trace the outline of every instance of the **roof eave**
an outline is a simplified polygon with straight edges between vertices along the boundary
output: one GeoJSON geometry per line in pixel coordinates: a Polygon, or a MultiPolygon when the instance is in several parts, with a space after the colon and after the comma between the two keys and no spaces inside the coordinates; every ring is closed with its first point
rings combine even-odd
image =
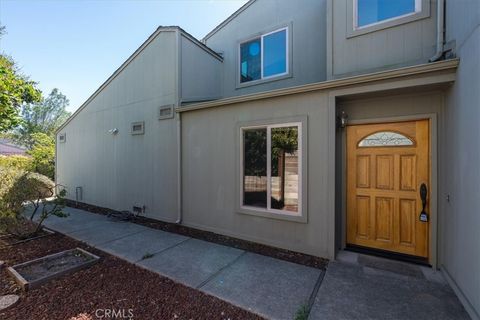
{"type": "Polygon", "coordinates": [[[406,67],[361,75],[325,81],[298,86],[279,89],[257,93],[227,98],[192,104],[175,110],[179,113],[203,109],[224,106],[239,103],[276,97],[302,93],[316,91],[339,88],[353,85],[364,84],[377,81],[393,79],[447,70],[455,70],[458,66],[460,59],[452,59],[442,61],[406,67]]]}

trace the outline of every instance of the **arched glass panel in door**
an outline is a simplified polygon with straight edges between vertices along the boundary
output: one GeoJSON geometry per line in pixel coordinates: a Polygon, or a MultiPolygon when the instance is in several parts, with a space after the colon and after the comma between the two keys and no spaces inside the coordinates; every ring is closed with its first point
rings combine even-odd
{"type": "Polygon", "coordinates": [[[406,136],[396,132],[388,131],[380,131],[382,132],[377,132],[370,135],[362,139],[358,144],[359,147],[375,147],[396,146],[411,146],[415,144],[411,139],[406,136]]]}

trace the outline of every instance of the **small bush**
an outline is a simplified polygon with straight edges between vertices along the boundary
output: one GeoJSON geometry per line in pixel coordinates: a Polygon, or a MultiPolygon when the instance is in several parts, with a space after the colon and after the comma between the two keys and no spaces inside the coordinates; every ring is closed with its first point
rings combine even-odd
{"type": "Polygon", "coordinates": [[[20,170],[28,170],[32,165],[32,159],[29,157],[24,156],[20,155],[16,155],[6,156],[0,155],[0,167],[7,168],[12,168],[20,170]]]}
{"type": "Polygon", "coordinates": [[[42,224],[49,216],[54,215],[61,217],[66,216],[63,212],[65,191],[62,191],[55,195],[56,184],[47,177],[37,173],[27,172],[10,167],[8,168],[0,168],[0,232],[5,232],[23,238],[37,234],[41,229],[42,224]],[[25,202],[29,202],[33,207],[33,211],[28,220],[23,214],[25,202]],[[39,224],[33,224],[33,219],[35,215],[41,207],[39,224]],[[53,199],[47,200],[42,199],[53,197],[53,199]]]}

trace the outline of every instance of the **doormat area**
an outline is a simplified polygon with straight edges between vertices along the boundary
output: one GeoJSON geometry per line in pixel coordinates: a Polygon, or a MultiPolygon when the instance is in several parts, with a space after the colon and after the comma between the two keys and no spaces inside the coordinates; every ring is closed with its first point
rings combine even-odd
{"type": "Polygon", "coordinates": [[[363,266],[378,269],[395,273],[407,276],[425,279],[424,275],[419,266],[408,264],[403,262],[395,261],[388,261],[390,260],[375,257],[362,255],[358,255],[358,263],[363,266]]]}

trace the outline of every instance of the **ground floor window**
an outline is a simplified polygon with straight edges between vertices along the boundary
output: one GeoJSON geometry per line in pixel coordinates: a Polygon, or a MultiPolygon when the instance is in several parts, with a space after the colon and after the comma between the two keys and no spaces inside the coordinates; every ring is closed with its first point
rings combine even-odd
{"type": "Polygon", "coordinates": [[[302,127],[301,123],[279,124],[241,128],[242,136],[241,171],[242,188],[241,193],[241,206],[251,209],[284,214],[301,215],[301,200],[302,172],[301,168],[302,162],[302,144],[301,133],[302,127]]]}

